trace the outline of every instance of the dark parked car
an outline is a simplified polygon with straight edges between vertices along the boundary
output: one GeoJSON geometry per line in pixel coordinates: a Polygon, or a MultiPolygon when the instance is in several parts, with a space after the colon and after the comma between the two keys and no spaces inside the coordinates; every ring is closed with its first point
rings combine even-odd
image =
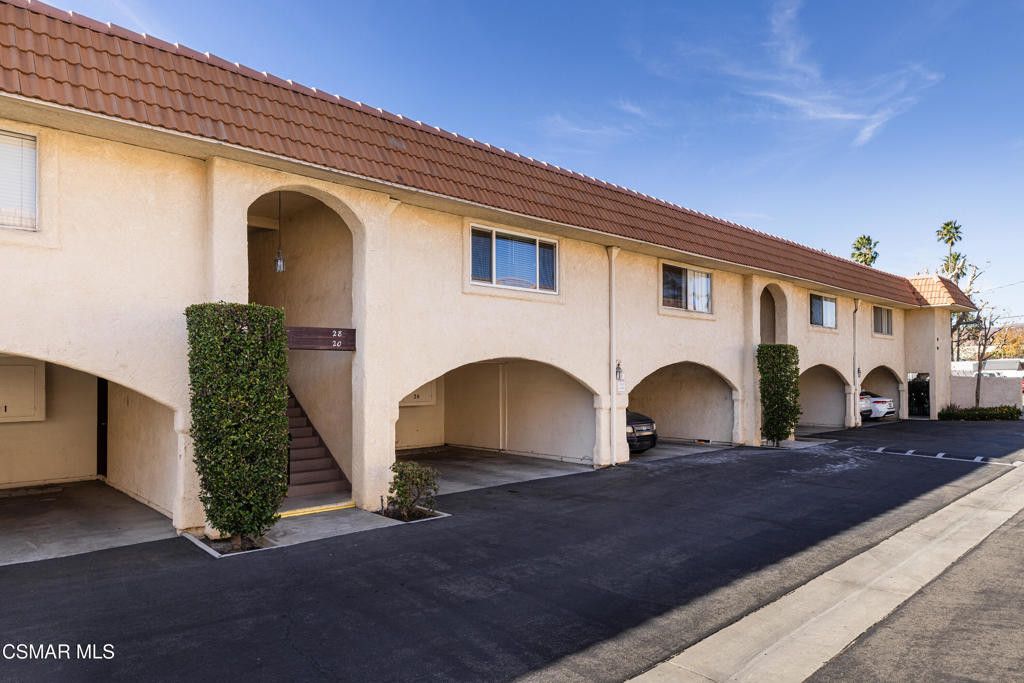
{"type": "Polygon", "coordinates": [[[627,420],[627,441],[630,453],[639,453],[648,450],[657,444],[656,424],[650,417],[627,410],[626,416],[627,420]]]}

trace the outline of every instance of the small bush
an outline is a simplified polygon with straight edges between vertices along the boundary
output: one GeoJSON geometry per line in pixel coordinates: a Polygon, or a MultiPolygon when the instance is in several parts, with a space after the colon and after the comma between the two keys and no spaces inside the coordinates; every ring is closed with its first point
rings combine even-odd
{"type": "Polygon", "coordinates": [[[429,516],[434,512],[439,485],[439,471],[410,461],[398,461],[390,467],[394,475],[390,485],[386,506],[383,512],[388,516],[407,521],[429,516]]]}
{"type": "Polygon", "coordinates": [[[760,344],[757,348],[756,358],[758,367],[762,417],[762,435],[778,445],[780,441],[787,439],[794,432],[801,412],[799,401],[799,365],[798,352],[795,346],[783,344],[760,344]]]}
{"type": "Polygon", "coordinates": [[[283,311],[265,305],[221,303],[191,305],[185,310],[188,332],[191,406],[194,459],[200,481],[200,497],[210,526],[231,537],[237,547],[245,536],[259,538],[278,520],[277,511],[287,491],[289,435],[287,412],[287,348],[283,311]]]}
{"type": "Polygon", "coordinates": [[[938,416],[939,420],[958,420],[977,421],[1000,420],[1020,420],[1022,416],[1022,409],[1015,406],[1007,405],[992,407],[974,407],[962,408],[956,405],[949,405],[939,411],[938,416]]]}

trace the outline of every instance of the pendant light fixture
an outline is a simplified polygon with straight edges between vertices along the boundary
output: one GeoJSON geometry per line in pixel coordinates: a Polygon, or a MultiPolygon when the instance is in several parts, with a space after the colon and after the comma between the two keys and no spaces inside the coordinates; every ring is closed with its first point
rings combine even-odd
{"type": "Polygon", "coordinates": [[[282,204],[282,196],[280,191],[278,191],[278,244],[278,248],[275,260],[274,262],[275,272],[280,273],[285,272],[285,260],[281,249],[282,231],[283,227],[281,218],[282,214],[281,208],[282,204]]]}

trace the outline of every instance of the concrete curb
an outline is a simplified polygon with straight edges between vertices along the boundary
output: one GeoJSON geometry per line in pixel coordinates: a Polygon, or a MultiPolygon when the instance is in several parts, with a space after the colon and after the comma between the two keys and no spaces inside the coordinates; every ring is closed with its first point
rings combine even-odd
{"type": "Polygon", "coordinates": [[[633,679],[653,683],[662,681],[803,681],[984,539],[1024,507],[1024,468],[1017,467],[791,592],[716,633],[633,679]]]}

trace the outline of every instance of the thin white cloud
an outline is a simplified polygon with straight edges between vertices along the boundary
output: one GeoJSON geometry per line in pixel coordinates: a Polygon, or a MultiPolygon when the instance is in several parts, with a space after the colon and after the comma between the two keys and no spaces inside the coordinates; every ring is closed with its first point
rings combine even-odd
{"type": "MultiPolygon", "coordinates": [[[[856,80],[828,79],[811,55],[813,44],[801,29],[799,23],[800,1],[796,0],[780,0],[772,7],[767,24],[768,35],[763,45],[766,58],[754,64],[714,45],[688,45],[677,50],[676,56],[686,68],[702,67],[725,79],[739,95],[775,105],[780,114],[800,120],[832,123],[835,131],[843,131],[852,136],[851,145],[856,146],[865,144],[875,137],[890,120],[906,112],[920,100],[925,90],[941,80],[942,76],[916,63],[856,80]]],[[[657,69],[651,67],[651,58],[644,55],[643,60],[654,73],[671,78],[679,76],[663,61],[655,62],[657,69]]]]}
{"type": "Polygon", "coordinates": [[[539,121],[541,131],[544,135],[554,138],[563,139],[567,138],[592,143],[606,142],[616,140],[630,135],[635,131],[630,127],[604,124],[596,125],[590,125],[571,120],[560,114],[556,113],[545,117],[539,121]]]}
{"type": "Polygon", "coordinates": [[[618,99],[612,103],[613,106],[623,112],[629,114],[645,119],[649,118],[648,112],[638,105],[630,101],[622,99],[618,99]]]}

